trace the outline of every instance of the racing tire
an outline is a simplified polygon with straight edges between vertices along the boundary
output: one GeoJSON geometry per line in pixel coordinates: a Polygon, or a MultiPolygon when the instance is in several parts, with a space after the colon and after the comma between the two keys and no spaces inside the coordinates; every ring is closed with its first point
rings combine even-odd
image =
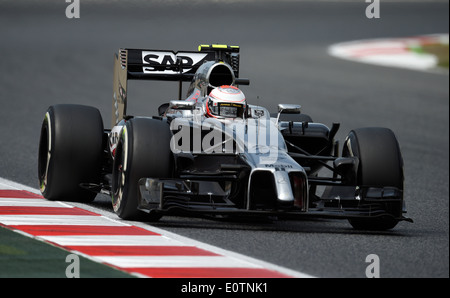
{"type": "Polygon", "coordinates": [[[396,218],[401,217],[403,206],[403,185],[404,181],[403,166],[403,160],[398,142],[394,134],[389,128],[370,127],[352,130],[347,137],[345,143],[342,154],[344,157],[353,156],[358,157],[359,161],[357,176],[357,185],[361,186],[382,187],[397,187],[401,192],[401,202],[390,202],[382,203],[387,215],[373,218],[359,218],[349,219],[350,224],[356,229],[361,230],[386,230],[394,228],[398,222],[396,218]]]}
{"type": "Polygon", "coordinates": [[[45,198],[51,200],[73,201],[78,202],[92,202],[98,194],[80,187],[81,183],[98,184],[100,180],[102,163],[103,145],[103,121],[99,110],[93,107],[79,105],[61,104],[48,107],[41,128],[38,157],[38,172],[40,191],[45,198]]]}
{"type": "Polygon", "coordinates": [[[120,218],[128,220],[139,220],[156,221],[162,218],[160,214],[152,211],[148,213],[138,210],[140,192],[138,183],[141,178],[167,178],[171,177],[172,170],[172,155],[170,149],[170,140],[172,136],[169,127],[168,123],[158,119],[142,118],[134,118],[126,122],[122,130],[116,152],[113,165],[112,186],[112,198],[113,208],[115,212],[120,218]]]}

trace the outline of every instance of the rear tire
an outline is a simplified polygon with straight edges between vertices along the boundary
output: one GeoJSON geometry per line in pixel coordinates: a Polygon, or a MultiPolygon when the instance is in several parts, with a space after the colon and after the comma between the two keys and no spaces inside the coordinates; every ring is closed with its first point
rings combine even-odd
{"type": "Polygon", "coordinates": [[[356,129],[350,132],[345,142],[342,156],[355,156],[359,158],[359,163],[357,177],[357,185],[363,186],[380,187],[395,187],[401,190],[402,194],[402,198],[401,202],[392,202],[382,203],[384,208],[389,215],[385,217],[361,219],[350,219],[349,222],[355,229],[372,230],[385,230],[394,228],[398,222],[395,218],[402,216],[403,200],[403,183],[404,179],[403,170],[403,160],[398,142],[394,134],[390,129],[374,127],[376,128],[364,128],[356,129]]]}
{"type": "Polygon", "coordinates": [[[122,130],[113,165],[112,194],[113,209],[120,218],[130,220],[145,220],[155,221],[162,217],[158,214],[152,213],[148,214],[137,209],[140,194],[138,182],[142,178],[167,178],[171,177],[172,171],[172,155],[170,149],[170,140],[172,136],[168,124],[160,120],[145,118],[135,118],[128,121],[122,130]]]}
{"type": "Polygon", "coordinates": [[[83,202],[89,202],[95,199],[96,194],[80,187],[80,183],[99,183],[100,179],[103,148],[103,120],[98,109],[88,106],[63,104],[50,106],[46,114],[41,129],[38,162],[38,174],[41,193],[49,200],[61,200],[83,202]]]}

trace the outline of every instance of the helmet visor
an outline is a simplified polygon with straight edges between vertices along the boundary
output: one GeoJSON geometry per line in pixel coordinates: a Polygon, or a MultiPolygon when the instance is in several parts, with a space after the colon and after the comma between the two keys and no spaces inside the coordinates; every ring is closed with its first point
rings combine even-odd
{"type": "Polygon", "coordinates": [[[243,118],[244,112],[244,106],[243,104],[231,103],[218,103],[217,106],[212,109],[213,114],[220,117],[229,118],[243,118]]]}

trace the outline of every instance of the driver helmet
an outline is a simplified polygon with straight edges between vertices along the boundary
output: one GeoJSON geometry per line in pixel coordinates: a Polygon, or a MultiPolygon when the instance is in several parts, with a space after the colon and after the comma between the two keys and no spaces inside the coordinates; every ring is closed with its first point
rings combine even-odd
{"type": "Polygon", "coordinates": [[[219,118],[244,118],[245,113],[247,104],[245,96],[242,91],[238,88],[234,86],[227,85],[223,85],[212,90],[207,98],[206,107],[206,115],[210,117],[219,118]]]}

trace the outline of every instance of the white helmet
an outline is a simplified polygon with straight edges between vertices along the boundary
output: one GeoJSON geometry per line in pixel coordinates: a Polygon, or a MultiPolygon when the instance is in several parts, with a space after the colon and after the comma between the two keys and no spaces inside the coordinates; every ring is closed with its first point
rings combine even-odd
{"type": "Polygon", "coordinates": [[[244,118],[245,113],[246,109],[246,100],[245,96],[241,90],[234,86],[224,85],[212,90],[209,95],[207,99],[206,106],[206,112],[207,116],[217,118],[244,118]]]}

